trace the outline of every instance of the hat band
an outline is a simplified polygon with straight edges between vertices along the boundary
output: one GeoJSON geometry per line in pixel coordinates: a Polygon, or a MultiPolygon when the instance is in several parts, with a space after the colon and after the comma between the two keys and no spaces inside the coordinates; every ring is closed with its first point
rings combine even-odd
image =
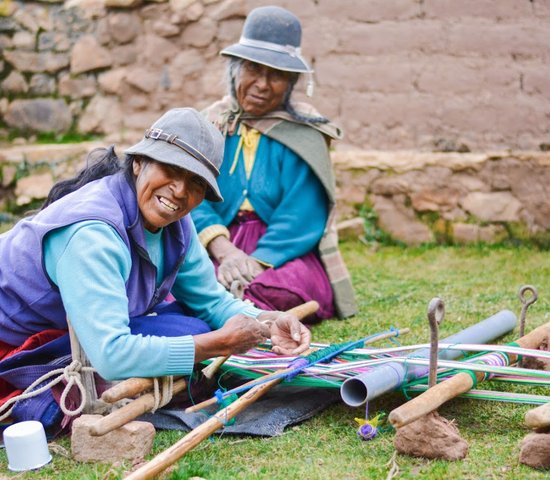
{"type": "Polygon", "coordinates": [[[281,53],[285,53],[293,57],[297,57],[303,61],[301,54],[301,48],[290,45],[283,45],[272,42],[251,39],[243,36],[240,37],[239,44],[246,46],[254,47],[281,53]]]}
{"type": "Polygon", "coordinates": [[[219,176],[219,169],[204,155],[192,146],[178,137],[177,135],[164,132],[162,129],[156,128],[152,128],[145,131],[145,138],[150,138],[154,140],[160,140],[177,146],[193,157],[210,170],[215,177],[219,176]]]}

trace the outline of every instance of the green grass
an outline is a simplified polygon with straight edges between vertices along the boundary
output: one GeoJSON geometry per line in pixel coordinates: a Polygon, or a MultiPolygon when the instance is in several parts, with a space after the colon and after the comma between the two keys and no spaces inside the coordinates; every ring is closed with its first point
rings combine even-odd
{"type": "MultiPolygon", "coordinates": [[[[503,309],[509,309],[519,315],[521,305],[516,294],[521,285],[532,284],[538,288],[540,298],[527,313],[527,331],[550,320],[550,252],[533,249],[473,246],[461,247],[404,248],[397,246],[383,246],[375,250],[358,242],[348,242],[341,245],[354,279],[360,310],[356,317],[342,321],[327,321],[313,328],[314,340],[337,342],[357,338],[394,326],[411,328],[412,332],[400,341],[408,344],[425,342],[429,339],[426,311],[429,300],[436,295],[444,298],[447,316],[440,328],[442,337],[455,333],[503,309]]],[[[235,479],[386,479],[394,452],[392,430],[383,432],[371,442],[360,441],[356,435],[354,418],[364,416],[364,407],[354,409],[339,403],[312,419],[286,430],[282,436],[272,438],[232,437],[215,437],[202,443],[179,462],[177,468],[165,478],[184,479],[196,476],[210,480],[235,479]]],[[[466,460],[456,462],[436,461],[397,455],[395,461],[399,468],[398,479],[424,478],[429,479],[547,479],[547,474],[519,464],[519,443],[529,430],[523,423],[523,415],[531,407],[463,399],[456,399],[443,406],[439,412],[448,419],[454,418],[462,435],[471,445],[466,460]]],[[[36,472],[20,475],[7,473],[5,453],[0,452],[0,470],[8,478],[86,479],[119,478],[130,465],[88,465],[74,463],[68,455],[70,440],[63,438],[55,442],[53,463],[36,472]]],[[[400,393],[392,393],[370,403],[370,413],[387,412],[405,400],[400,393]]],[[[180,432],[159,432],[156,437],[153,454],[160,453],[184,435],[180,432]]],[[[522,391],[548,393],[544,389],[522,388],[522,391]]],[[[500,341],[511,341],[517,336],[514,332],[500,341]]]]}

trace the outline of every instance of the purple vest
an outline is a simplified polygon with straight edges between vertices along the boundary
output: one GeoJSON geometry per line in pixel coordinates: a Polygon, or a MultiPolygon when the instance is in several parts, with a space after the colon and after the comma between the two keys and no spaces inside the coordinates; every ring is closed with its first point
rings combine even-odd
{"type": "Polygon", "coordinates": [[[19,222],[9,231],[0,236],[0,340],[18,346],[33,334],[50,328],[67,329],[66,315],[58,289],[51,281],[46,272],[43,256],[43,239],[48,232],[80,221],[91,220],[102,221],[114,227],[130,251],[132,264],[129,278],[125,286],[129,302],[129,317],[147,314],[152,308],[165,299],[172,287],[177,273],[183,261],[191,230],[189,215],[167,227],[163,230],[165,279],[156,288],[156,268],[150,260],[147,251],[142,220],[138,207],[134,186],[122,172],[90,183],[78,190],[63,197],[35,215],[19,222]]]}

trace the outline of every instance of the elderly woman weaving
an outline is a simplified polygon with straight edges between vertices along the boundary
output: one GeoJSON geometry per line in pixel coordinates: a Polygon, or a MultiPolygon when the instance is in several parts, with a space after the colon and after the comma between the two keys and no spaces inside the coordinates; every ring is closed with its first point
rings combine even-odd
{"type": "Polygon", "coordinates": [[[339,130],[307,105],[291,102],[292,91],[301,73],[309,74],[311,88],[311,71],[300,53],[301,27],[299,20],[287,10],[277,7],[261,7],[252,11],[247,17],[240,41],[220,52],[229,58],[229,96],[211,106],[204,113],[225,133],[225,149],[224,160],[218,181],[225,201],[221,203],[205,202],[192,213],[201,240],[216,265],[218,280],[228,288],[238,282],[244,286],[244,298],[265,309],[285,310],[305,301],[316,300],[320,305],[316,320],[338,315],[344,317],[354,314],[356,310],[351,282],[338,250],[336,234],[332,225],[334,201],[334,180],[328,150],[330,139],[341,137],[339,130]]]}
{"type": "MultiPolygon", "coordinates": [[[[231,296],[216,280],[213,266],[199,241],[189,212],[206,198],[213,202],[222,201],[216,179],[222,159],[223,137],[197,110],[181,108],[168,111],[147,131],[142,141],[127,150],[124,164],[120,163],[112,148],[102,151],[99,159],[74,178],[55,185],[42,211],[21,221],[0,238],[0,403],[25,388],[41,375],[58,367],[63,356],[70,353],[67,317],[91,363],[104,379],[190,374],[195,363],[211,357],[246,351],[270,336],[275,352],[296,355],[308,348],[310,333],[293,314],[263,311],[231,296]],[[177,301],[170,303],[163,301],[170,291],[177,301]]],[[[60,420],[49,390],[49,396],[19,403],[12,416],[17,419],[40,419],[45,425],[53,425],[60,420]]]]}

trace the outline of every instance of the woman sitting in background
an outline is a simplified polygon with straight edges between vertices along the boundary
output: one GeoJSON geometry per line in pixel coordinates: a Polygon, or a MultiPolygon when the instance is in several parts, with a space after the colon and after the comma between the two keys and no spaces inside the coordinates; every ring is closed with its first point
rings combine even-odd
{"type": "Polygon", "coordinates": [[[301,27],[299,20],[287,10],[277,7],[260,7],[252,11],[247,17],[240,41],[220,52],[229,58],[229,96],[211,106],[204,113],[225,134],[225,155],[218,181],[224,199],[223,203],[203,202],[192,214],[202,243],[207,249],[217,268],[218,279],[227,289],[236,283],[244,286],[244,297],[259,307],[272,310],[285,310],[310,300],[316,300],[320,305],[316,320],[354,315],[356,308],[350,278],[339,252],[332,216],[335,200],[334,181],[328,148],[331,139],[340,137],[340,131],[306,104],[293,104],[290,98],[300,73],[312,73],[300,53],[301,27]]]}

